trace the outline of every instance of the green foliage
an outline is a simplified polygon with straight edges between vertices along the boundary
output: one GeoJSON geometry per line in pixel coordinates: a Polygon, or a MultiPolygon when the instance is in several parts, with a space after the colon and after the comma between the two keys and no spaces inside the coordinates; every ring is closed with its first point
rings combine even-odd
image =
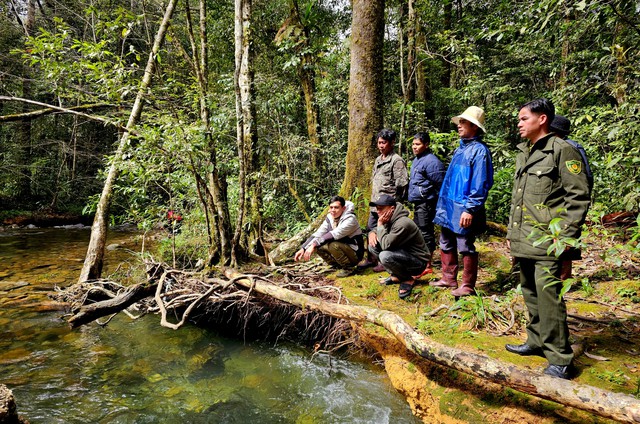
{"type": "Polygon", "coordinates": [[[198,212],[194,212],[183,217],[183,222],[180,232],[172,236],[168,232],[168,237],[162,239],[158,246],[158,253],[163,261],[173,265],[175,257],[175,266],[182,268],[191,269],[195,268],[198,263],[208,257],[208,244],[206,227],[201,223],[203,218],[198,216],[198,212]]]}
{"type": "MultiPolygon", "coordinates": [[[[518,106],[535,97],[551,97],[559,111],[573,122],[572,137],[585,146],[595,175],[594,199],[599,216],[618,210],[640,209],[640,85],[638,20],[634,4],[620,0],[606,2],[547,0],[519,3],[491,0],[484,2],[448,2],[416,0],[416,60],[425,72],[410,74],[406,57],[407,18],[394,2],[388,5],[384,57],[384,125],[399,130],[404,125],[403,155],[411,156],[407,141],[418,129],[431,132],[433,151],[446,163],[459,142],[450,119],[473,103],[486,110],[486,140],[492,151],[495,174],[487,205],[488,219],[505,224],[508,218],[516,145],[521,141],[516,128],[518,106]],[[412,77],[423,90],[407,102],[402,89],[412,77]]],[[[308,225],[304,215],[314,217],[325,209],[327,198],[339,192],[344,174],[349,122],[348,104],[350,61],[349,41],[350,10],[333,2],[299,1],[300,25],[288,25],[289,4],[281,0],[254,4],[255,87],[257,115],[256,178],[261,182],[264,228],[275,240],[295,233],[308,225]],[[320,112],[321,165],[313,170],[308,137],[298,64],[314,72],[315,100],[320,112]]],[[[176,209],[200,223],[204,221],[195,175],[208,179],[214,152],[232,219],[237,211],[238,187],[234,78],[233,3],[212,1],[207,3],[209,77],[205,102],[210,108],[211,131],[206,135],[199,116],[200,100],[183,9],[177,10],[169,37],[161,52],[153,86],[146,94],[143,118],[127,150],[113,200],[114,222],[134,222],[147,229],[163,221],[167,209],[176,209]]],[[[69,10],[47,8],[47,19],[38,18],[36,34],[27,39],[14,19],[0,16],[0,51],[15,53],[0,56],[0,92],[70,107],[88,103],[107,103],[114,106],[90,112],[122,125],[137,89],[160,8],[142,3],[121,4],[99,1],[69,10]]],[[[3,206],[19,208],[27,185],[29,208],[56,206],[94,210],[104,176],[99,171],[107,166],[118,136],[117,131],[75,116],[50,115],[33,121],[29,130],[14,122],[0,127],[0,194],[3,206]]],[[[567,246],[581,246],[581,241],[558,238],[558,221],[535,235],[541,243],[550,241],[550,253],[557,254],[567,246]]],[[[622,264],[621,253],[639,255],[640,231],[605,252],[606,260],[622,264]]],[[[589,231],[604,240],[614,236],[609,230],[597,226],[589,231]]],[[[366,192],[357,191],[351,200],[363,211],[366,192]]],[[[21,112],[21,106],[2,104],[3,114],[21,112]]]]}
{"type": "Polygon", "coordinates": [[[590,369],[590,372],[597,378],[601,380],[613,383],[619,385],[625,385],[628,378],[623,371],[619,370],[610,371],[606,370],[598,371],[594,369],[590,369]]]}
{"type": "Polygon", "coordinates": [[[374,281],[369,284],[365,293],[365,297],[372,299],[374,299],[378,297],[382,294],[383,290],[384,287],[376,281],[374,281]]]}
{"type": "Polygon", "coordinates": [[[496,222],[506,224],[508,221],[510,209],[512,192],[514,171],[513,167],[509,167],[505,168],[498,168],[494,174],[494,184],[490,192],[486,203],[486,207],[489,212],[488,219],[496,222]]]}
{"type": "Polygon", "coordinates": [[[581,286],[580,288],[583,293],[584,293],[585,297],[589,297],[593,295],[595,291],[594,287],[590,282],[588,278],[584,277],[579,280],[581,286]]]}

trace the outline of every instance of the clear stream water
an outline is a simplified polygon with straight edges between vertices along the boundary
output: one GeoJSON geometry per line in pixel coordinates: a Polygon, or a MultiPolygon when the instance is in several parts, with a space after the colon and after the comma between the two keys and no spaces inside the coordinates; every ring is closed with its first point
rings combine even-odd
{"type": "MultiPolygon", "coordinates": [[[[367,364],[320,356],[312,358],[309,352],[296,346],[249,343],[220,337],[210,330],[188,325],[176,331],[160,327],[159,317],[150,315],[134,321],[121,313],[103,328],[95,323],[70,331],[60,310],[55,310],[47,295],[54,287],[70,285],[79,275],[90,232],[86,229],[0,230],[0,383],[6,384],[16,396],[19,412],[33,424],[42,423],[417,423],[403,397],[394,390],[383,371],[367,364]]],[[[104,276],[114,271],[133,257],[126,249],[107,250],[104,276]]],[[[113,232],[108,242],[139,250],[139,246],[131,245],[133,233],[113,232]]]]}

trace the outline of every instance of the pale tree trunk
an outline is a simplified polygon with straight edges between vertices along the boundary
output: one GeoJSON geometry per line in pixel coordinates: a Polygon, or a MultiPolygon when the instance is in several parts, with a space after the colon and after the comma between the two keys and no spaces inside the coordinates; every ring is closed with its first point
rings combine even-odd
{"type": "MultiPolygon", "coordinates": [[[[210,112],[207,100],[209,96],[208,87],[208,52],[207,48],[208,40],[206,25],[206,4],[205,0],[199,0],[199,43],[196,41],[193,30],[189,5],[187,3],[187,28],[192,51],[192,63],[198,84],[200,108],[200,116],[204,130],[204,136],[209,147],[209,162],[205,168],[211,170],[208,174],[208,179],[196,177],[201,200],[207,221],[209,237],[209,265],[216,263],[229,264],[231,251],[231,225],[226,194],[224,176],[220,176],[217,160],[217,147],[211,135],[210,112]]],[[[198,172],[193,165],[193,173],[198,172]]]]}
{"type": "MultiPolygon", "coordinates": [[[[444,0],[443,4],[444,10],[444,26],[446,31],[452,30],[453,10],[453,0],[444,0]]],[[[451,61],[444,57],[442,63],[444,67],[444,71],[441,80],[442,85],[447,88],[452,87],[452,66],[451,61]]],[[[459,5],[459,10],[461,14],[461,5],[459,5]]]]}
{"type": "MultiPolygon", "coordinates": [[[[20,122],[18,129],[17,138],[19,145],[19,156],[17,161],[20,170],[18,174],[17,189],[19,198],[29,198],[31,195],[31,176],[29,171],[32,158],[32,121],[29,119],[25,119],[20,122]]],[[[36,4],[35,0],[27,0],[27,4],[26,17],[23,23],[23,28],[25,32],[25,38],[33,36],[36,25],[36,4]]],[[[22,97],[29,99],[33,97],[31,68],[27,65],[23,65],[22,70],[22,97]]],[[[23,104],[22,109],[23,115],[29,112],[27,104],[23,104]]],[[[18,17],[18,12],[16,8],[16,14],[18,17]]]]}
{"type": "Polygon", "coordinates": [[[258,169],[258,155],[254,148],[257,144],[256,117],[254,89],[253,56],[251,22],[251,16],[252,4],[251,0],[235,0],[235,72],[234,77],[236,97],[237,144],[239,163],[239,172],[238,177],[239,191],[238,214],[235,231],[231,248],[231,261],[233,265],[249,257],[252,244],[263,253],[261,217],[261,185],[256,173],[258,169]]]}
{"type": "Polygon", "coordinates": [[[353,0],[352,5],[352,19],[349,97],[349,118],[348,145],[345,175],[340,192],[346,199],[358,192],[368,204],[371,189],[370,182],[373,163],[377,151],[375,135],[383,126],[383,49],[385,0],[353,0]]]}
{"type": "Polygon", "coordinates": [[[169,0],[164,16],[154,40],[139,89],[126,126],[126,130],[122,135],[117,149],[115,153],[108,173],[105,182],[97,208],[92,228],[90,240],[84,263],[79,278],[79,282],[100,278],[102,270],[108,227],[109,212],[114,183],[119,173],[119,166],[128,143],[130,133],[138,122],[142,112],[142,100],[151,83],[156,63],[156,57],[161,46],[164,41],[165,35],[175,7],[176,0],[169,0]]]}

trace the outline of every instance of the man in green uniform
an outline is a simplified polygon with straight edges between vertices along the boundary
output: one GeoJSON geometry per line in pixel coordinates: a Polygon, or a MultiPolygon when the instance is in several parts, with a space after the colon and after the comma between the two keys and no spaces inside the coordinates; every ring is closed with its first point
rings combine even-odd
{"type": "Polygon", "coordinates": [[[544,233],[549,233],[551,221],[559,217],[561,231],[557,239],[579,238],[589,205],[589,185],[580,154],[572,145],[550,133],[550,125],[554,118],[555,109],[552,103],[545,99],[537,99],[526,104],[520,109],[518,126],[521,137],[530,141],[518,145],[520,152],[516,159],[515,178],[507,237],[512,256],[520,265],[520,282],[529,317],[527,328],[527,341],[521,345],[506,344],[508,351],[524,356],[531,355],[545,356],[549,363],[543,373],[560,378],[571,378],[573,353],[570,345],[565,302],[560,296],[561,285],[560,280],[561,263],[564,258],[547,252],[553,241],[538,243],[544,233]]]}

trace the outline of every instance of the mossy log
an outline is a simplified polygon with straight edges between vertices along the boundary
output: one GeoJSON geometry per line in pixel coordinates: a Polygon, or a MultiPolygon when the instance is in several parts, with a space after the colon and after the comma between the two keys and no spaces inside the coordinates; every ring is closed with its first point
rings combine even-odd
{"type": "Polygon", "coordinates": [[[267,282],[245,278],[234,270],[229,269],[224,274],[239,285],[306,309],[321,312],[337,318],[371,323],[381,326],[387,330],[411,351],[424,358],[433,362],[470,375],[491,381],[537,397],[590,412],[600,416],[617,420],[624,423],[640,423],[640,400],[628,395],[604,390],[572,381],[552,377],[525,369],[482,355],[441,344],[430,339],[419,333],[395,313],[370,307],[338,304],[324,301],[317,298],[289,290],[267,282]]]}

